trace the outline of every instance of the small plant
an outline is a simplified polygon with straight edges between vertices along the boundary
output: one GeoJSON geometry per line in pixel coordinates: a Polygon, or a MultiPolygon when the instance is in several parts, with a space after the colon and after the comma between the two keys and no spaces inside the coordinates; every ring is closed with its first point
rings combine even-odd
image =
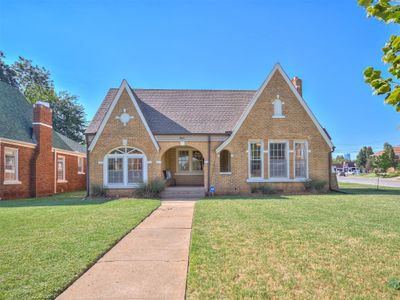
{"type": "Polygon", "coordinates": [[[91,195],[95,197],[105,197],[106,195],[106,193],[103,187],[99,185],[92,185],[91,190],[91,195]]]}
{"type": "Polygon", "coordinates": [[[152,180],[151,180],[147,183],[142,184],[136,191],[137,196],[144,198],[152,198],[159,197],[161,192],[165,189],[166,185],[166,181],[160,178],[156,178],[152,180]]]}
{"type": "Polygon", "coordinates": [[[275,194],[276,192],[276,191],[271,185],[267,184],[253,184],[255,185],[251,185],[251,193],[260,193],[264,195],[268,195],[275,194]]]}
{"type": "Polygon", "coordinates": [[[398,290],[400,290],[400,279],[394,278],[390,279],[388,282],[388,286],[391,288],[398,290]]]}
{"type": "Polygon", "coordinates": [[[326,181],[322,180],[314,179],[312,179],[305,182],[304,181],[304,186],[306,190],[306,191],[313,192],[322,192],[324,189],[326,185],[326,181]]]}

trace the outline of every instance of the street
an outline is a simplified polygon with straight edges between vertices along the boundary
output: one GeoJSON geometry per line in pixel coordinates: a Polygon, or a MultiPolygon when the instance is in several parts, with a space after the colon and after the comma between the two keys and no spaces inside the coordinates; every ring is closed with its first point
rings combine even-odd
{"type": "MultiPolygon", "coordinates": [[[[377,185],[378,179],[378,178],[368,178],[356,176],[337,176],[338,182],[342,182],[353,183],[362,184],[377,185]]],[[[395,178],[379,178],[379,184],[381,186],[392,187],[396,187],[400,188],[400,180],[395,178]]]]}

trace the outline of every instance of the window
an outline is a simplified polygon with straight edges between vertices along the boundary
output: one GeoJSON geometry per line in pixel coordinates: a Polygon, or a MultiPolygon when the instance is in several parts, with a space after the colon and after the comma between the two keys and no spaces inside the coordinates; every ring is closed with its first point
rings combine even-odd
{"type": "Polygon", "coordinates": [[[84,161],[83,157],[78,157],[78,174],[84,174],[84,161]]]}
{"type": "Polygon", "coordinates": [[[274,110],[273,118],[284,118],[283,111],[282,107],[283,103],[279,98],[279,96],[277,96],[277,99],[276,99],[272,102],[274,110]]]}
{"type": "Polygon", "coordinates": [[[189,164],[189,151],[187,150],[179,150],[178,153],[178,170],[182,172],[189,171],[190,167],[189,164]]]}
{"type": "Polygon", "coordinates": [[[63,156],[58,156],[57,159],[57,181],[60,182],[65,181],[65,157],[63,156]]]}
{"type": "Polygon", "coordinates": [[[289,167],[288,158],[288,142],[271,142],[269,145],[269,178],[288,178],[288,165],[289,167]]]}
{"type": "Polygon", "coordinates": [[[5,163],[4,174],[4,182],[6,183],[10,183],[17,182],[18,180],[18,149],[6,148],[5,149],[5,154],[4,159],[5,163]]]}
{"type": "Polygon", "coordinates": [[[229,151],[227,150],[222,150],[220,153],[220,173],[227,173],[231,172],[231,156],[229,151]]]}
{"type": "Polygon", "coordinates": [[[116,157],[112,158],[108,158],[108,183],[113,184],[119,184],[117,183],[123,184],[123,158],[121,157],[119,158],[116,157]]]}
{"type": "Polygon", "coordinates": [[[135,187],[147,181],[147,161],[143,152],[135,148],[129,147],[120,147],[109,152],[106,156],[103,164],[105,165],[104,172],[104,183],[109,188],[114,188],[135,187]]]}
{"type": "Polygon", "coordinates": [[[177,152],[177,166],[176,168],[178,173],[203,173],[204,159],[200,151],[195,150],[191,149],[178,149],[177,152]]]}
{"type": "Polygon", "coordinates": [[[195,151],[194,149],[192,152],[192,171],[203,171],[203,159],[202,155],[200,151],[195,151]]]}
{"type": "Polygon", "coordinates": [[[259,141],[255,142],[250,142],[249,145],[249,157],[250,173],[250,177],[258,178],[263,177],[263,143],[262,141],[259,141]]]}
{"type": "Polygon", "coordinates": [[[308,169],[307,162],[307,147],[306,142],[296,142],[294,143],[295,161],[295,178],[307,178],[307,167],[308,169]]]}

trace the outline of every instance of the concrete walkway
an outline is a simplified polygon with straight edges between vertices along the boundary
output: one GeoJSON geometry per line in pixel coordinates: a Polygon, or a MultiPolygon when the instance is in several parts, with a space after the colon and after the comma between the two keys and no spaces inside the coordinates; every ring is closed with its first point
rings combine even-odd
{"type": "Polygon", "coordinates": [[[195,201],[163,201],[161,206],[124,238],[56,299],[184,299],[185,293],[187,271],[192,222],[195,201]]]}

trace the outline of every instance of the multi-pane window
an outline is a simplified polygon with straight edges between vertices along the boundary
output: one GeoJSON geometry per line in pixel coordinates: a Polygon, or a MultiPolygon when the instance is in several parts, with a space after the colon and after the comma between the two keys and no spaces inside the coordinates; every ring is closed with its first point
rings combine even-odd
{"type": "Polygon", "coordinates": [[[142,152],[137,149],[130,147],[123,147],[116,149],[112,150],[105,158],[106,163],[105,174],[105,183],[111,187],[115,187],[134,186],[145,182],[147,175],[147,164],[145,156],[142,152]]]}
{"type": "Polygon", "coordinates": [[[263,146],[261,141],[257,142],[251,142],[249,146],[249,153],[250,173],[250,177],[262,177],[263,171],[262,173],[263,165],[263,146]]]}
{"type": "Polygon", "coordinates": [[[306,143],[304,142],[295,142],[295,151],[294,149],[295,155],[295,177],[298,178],[306,178],[307,176],[307,150],[306,143]]]}
{"type": "Polygon", "coordinates": [[[179,150],[178,153],[178,167],[179,171],[184,171],[182,172],[189,171],[190,166],[189,163],[189,151],[187,150],[179,150]]]}
{"type": "Polygon", "coordinates": [[[269,144],[269,173],[270,171],[269,177],[274,178],[288,178],[288,162],[287,143],[283,142],[273,142],[269,144]]]}
{"type": "Polygon", "coordinates": [[[57,159],[57,180],[60,181],[65,181],[65,157],[63,156],[58,156],[57,159]]]}
{"type": "Polygon", "coordinates": [[[6,148],[5,151],[5,162],[4,177],[4,181],[7,182],[13,182],[18,181],[18,151],[19,150],[15,149],[6,148]]]}
{"type": "Polygon", "coordinates": [[[128,158],[128,183],[143,183],[143,159],[141,158],[128,158]]]}
{"type": "Polygon", "coordinates": [[[194,149],[192,152],[192,171],[203,171],[203,159],[202,155],[200,151],[195,151],[194,149]]]}
{"type": "Polygon", "coordinates": [[[195,150],[191,149],[180,149],[178,150],[177,151],[177,170],[178,172],[189,173],[189,172],[200,173],[203,171],[204,160],[202,155],[200,151],[195,150]]]}
{"type": "Polygon", "coordinates": [[[222,150],[220,153],[220,172],[222,173],[226,173],[231,172],[231,156],[229,151],[227,150],[222,150]]]}
{"type": "Polygon", "coordinates": [[[120,158],[114,157],[116,158],[108,158],[108,183],[113,184],[123,184],[124,180],[123,179],[123,157],[118,157],[120,158]]]}
{"type": "Polygon", "coordinates": [[[78,174],[84,174],[84,161],[83,157],[78,157],[78,174]]]}

